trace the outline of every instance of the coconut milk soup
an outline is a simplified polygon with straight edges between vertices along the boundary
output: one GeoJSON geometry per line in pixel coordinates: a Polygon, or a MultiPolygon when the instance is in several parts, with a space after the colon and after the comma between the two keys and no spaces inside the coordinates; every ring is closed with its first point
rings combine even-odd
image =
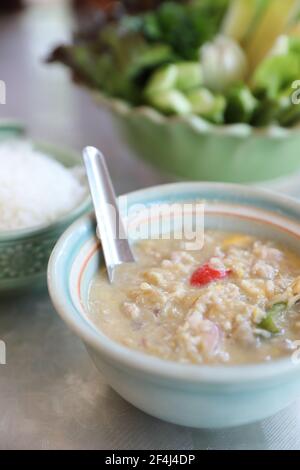
{"type": "Polygon", "coordinates": [[[176,240],[150,240],[137,242],[134,247],[137,263],[127,266],[121,266],[118,270],[114,284],[110,286],[104,268],[92,281],[89,294],[89,319],[108,337],[130,348],[161,358],[184,363],[208,364],[223,363],[235,364],[260,362],[292,354],[295,340],[300,339],[300,257],[272,241],[248,236],[244,234],[208,230],[205,234],[204,247],[198,251],[187,251],[183,242],[176,240]]]}

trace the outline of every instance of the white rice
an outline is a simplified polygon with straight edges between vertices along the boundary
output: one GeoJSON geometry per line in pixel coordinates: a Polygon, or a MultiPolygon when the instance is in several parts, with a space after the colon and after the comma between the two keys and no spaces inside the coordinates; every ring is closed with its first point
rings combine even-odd
{"type": "Polygon", "coordinates": [[[84,179],[84,171],[79,167],[69,169],[50,157],[37,150],[27,141],[9,141],[0,144],[0,231],[28,228],[51,223],[71,211],[82,202],[87,193],[87,189],[84,179]]]}

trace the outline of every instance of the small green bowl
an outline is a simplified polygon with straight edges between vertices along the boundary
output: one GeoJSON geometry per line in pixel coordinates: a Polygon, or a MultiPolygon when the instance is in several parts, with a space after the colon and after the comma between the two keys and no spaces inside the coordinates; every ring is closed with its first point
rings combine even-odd
{"type": "Polygon", "coordinates": [[[182,179],[223,182],[252,183],[276,179],[300,170],[300,158],[299,154],[300,140],[300,132],[299,128],[288,129],[272,126],[262,129],[257,129],[245,124],[219,126],[213,125],[195,115],[178,117],[166,117],[149,107],[131,107],[123,101],[108,98],[100,93],[95,93],[93,98],[111,114],[125,141],[138,157],[142,158],[166,173],[182,179]]]}
{"type": "MultiPolygon", "coordinates": [[[[52,223],[34,228],[0,232],[0,295],[14,294],[18,291],[20,292],[28,290],[30,288],[41,288],[46,286],[46,273],[49,257],[54,246],[57,240],[67,227],[79,217],[91,209],[91,203],[90,198],[88,195],[80,205],[63,217],[52,223]]],[[[80,164],[80,155],[70,150],[63,150],[49,144],[33,141],[34,147],[64,164],[67,168],[80,164]]],[[[25,133],[24,128],[19,123],[0,123],[0,141],[9,138],[15,138],[23,136],[25,133]]]]}

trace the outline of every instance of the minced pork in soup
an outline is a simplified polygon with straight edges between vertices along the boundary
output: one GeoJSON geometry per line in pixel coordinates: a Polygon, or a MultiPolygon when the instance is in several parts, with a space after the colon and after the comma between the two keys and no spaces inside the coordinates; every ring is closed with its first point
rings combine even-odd
{"type": "Polygon", "coordinates": [[[265,361],[293,353],[294,341],[300,338],[300,309],[297,303],[300,298],[300,260],[298,256],[274,242],[245,235],[206,230],[204,246],[201,250],[186,250],[184,242],[177,240],[146,240],[136,243],[134,247],[137,263],[118,267],[114,284],[109,284],[105,269],[101,271],[91,283],[89,298],[89,317],[94,324],[112,339],[126,346],[158,357],[183,363],[229,363],[233,364],[265,361]]]}

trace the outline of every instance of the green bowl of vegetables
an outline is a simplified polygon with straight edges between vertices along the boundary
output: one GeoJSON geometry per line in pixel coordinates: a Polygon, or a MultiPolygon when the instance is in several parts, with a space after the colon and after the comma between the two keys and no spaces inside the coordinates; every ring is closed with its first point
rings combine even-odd
{"type": "Polygon", "coordinates": [[[62,62],[71,67],[75,78],[90,89],[96,100],[110,112],[124,139],[137,155],[168,173],[186,179],[248,183],[274,179],[300,170],[300,159],[298,150],[300,143],[300,92],[300,29],[299,2],[294,0],[225,0],[195,0],[184,2],[162,2],[152,10],[140,13],[125,13],[107,20],[92,34],[77,37],[73,45],[58,47],[49,60],[62,62]]]}

